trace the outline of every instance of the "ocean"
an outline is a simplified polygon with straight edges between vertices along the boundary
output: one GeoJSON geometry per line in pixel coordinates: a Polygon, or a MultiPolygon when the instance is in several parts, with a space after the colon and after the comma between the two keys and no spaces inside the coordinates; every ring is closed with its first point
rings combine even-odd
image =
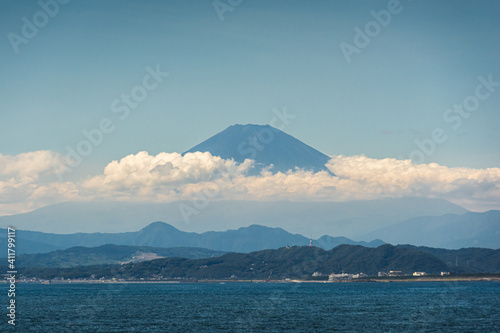
{"type": "Polygon", "coordinates": [[[7,324],[7,318],[4,313],[1,327],[20,332],[372,332],[500,332],[500,282],[395,282],[391,283],[249,283],[109,284],[54,284],[50,285],[18,284],[16,295],[16,327],[7,324]]]}

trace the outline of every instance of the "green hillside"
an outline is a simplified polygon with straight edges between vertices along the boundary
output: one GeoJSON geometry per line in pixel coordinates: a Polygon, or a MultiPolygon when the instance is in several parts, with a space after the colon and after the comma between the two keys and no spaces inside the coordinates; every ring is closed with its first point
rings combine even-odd
{"type": "Polygon", "coordinates": [[[124,262],[156,259],[159,257],[179,257],[191,259],[197,259],[220,256],[226,252],[199,248],[186,247],[160,248],[144,246],[131,246],[107,244],[102,246],[94,247],[74,247],[64,250],[59,250],[48,253],[34,254],[26,254],[18,256],[16,264],[20,267],[59,267],[64,268],[80,266],[111,264],[119,264],[124,262]]]}
{"type": "Polygon", "coordinates": [[[397,247],[390,245],[383,245],[377,248],[367,248],[360,246],[342,245],[328,251],[315,247],[287,247],[274,250],[266,250],[249,253],[228,253],[218,257],[201,259],[167,258],[122,265],[92,266],[69,268],[27,268],[22,271],[24,276],[35,276],[41,278],[53,278],[57,277],[74,278],[84,278],[89,277],[93,274],[100,277],[113,278],[151,278],[214,279],[224,279],[234,277],[242,279],[266,279],[272,271],[275,278],[308,278],[315,272],[326,274],[334,272],[358,273],[362,272],[369,275],[376,275],[378,271],[398,270],[407,273],[422,271],[430,273],[438,273],[449,269],[445,263],[429,253],[405,247],[397,247]]]}
{"type": "Polygon", "coordinates": [[[452,271],[459,273],[474,273],[487,272],[496,273],[500,272],[500,249],[495,250],[483,248],[464,248],[457,250],[451,250],[438,248],[424,247],[417,247],[409,245],[404,246],[432,254],[447,264],[452,271]]]}

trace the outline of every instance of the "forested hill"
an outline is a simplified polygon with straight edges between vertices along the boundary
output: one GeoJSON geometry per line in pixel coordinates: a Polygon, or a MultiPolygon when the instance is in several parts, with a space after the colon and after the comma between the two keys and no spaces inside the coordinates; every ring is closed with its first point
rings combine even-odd
{"type": "Polygon", "coordinates": [[[406,247],[398,247],[390,245],[383,245],[377,248],[368,248],[360,246],[346,245],[341,245],[328,251],[315,247],[286,247],[274,250],[265,250],[248,253],[229,253],[218,257],[194,260],[182,258],[167,258],[123,265],[78,267],[74,268],[29,268],[22,271],[23,275],[44,278],[64,277],[69,278],[82,278],[89,277],[93,274],[100,277],[113,278],[154,278],[223,279],[229,278],[252,279],[266,279],[273,271],[273,278],[304,278],[309,277],[315,272],[329,274],[333,272],[360,273],[375,275],[380,271],[400,270],[404,273],[412,273],[416,271],[439,274],[450,269],[445,263],[429,253],[406,247]]]}
{"type": "Polygon", "coordinates": [[[456,250],[452,250],[439,248],[425,247],[418,247],[410,245],[402,245],[399,247],[406,247],[429,253],[446,263],[453,272],[461,273],[500,272],[500,249],[497,250],[484,248],[464,248],[456,250]]]}
{"type": "Polygon", "coordinates": [[[63,268],[92,265],[115,264],[119,264],[125,262],[136,262],[168,257],[179,257],[191,259],[197,259],[221,256],[227,252],[194,247],[181,247],[163,248],[143,246],[133,246],[108,244],[96,247],[83,247],[79,246],[70,248],[65,250],[59,250],[48,253],[30,254],[19,255],[17,259],[17,265],[20,267],[58,267],[63,268]]]}

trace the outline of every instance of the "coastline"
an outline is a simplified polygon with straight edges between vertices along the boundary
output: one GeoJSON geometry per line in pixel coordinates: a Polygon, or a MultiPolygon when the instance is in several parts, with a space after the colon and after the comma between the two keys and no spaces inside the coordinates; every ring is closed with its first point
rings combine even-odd
{"type": "Polygon", "coordinates": [[[42,280],[32,281],[20,280],[15,282],[22,284],[42,284],[46,285],[57,284],[157,284],[206,283],[222,284],[231,283],[328,283],[380,283],[413,282],[500,282],[500,274],[493,274],[486,276],[462,276],[440,277],[435,276],[423,277],[412,277],[386,278],[378,278],[378,277],[358,279],[330,281],[324,280],[302,280],[298,279],[276,280],[251,280],[219,279],[195,280],[119,280],[107,279],[95,280],[87,279],[65,280],[42,280]]]}

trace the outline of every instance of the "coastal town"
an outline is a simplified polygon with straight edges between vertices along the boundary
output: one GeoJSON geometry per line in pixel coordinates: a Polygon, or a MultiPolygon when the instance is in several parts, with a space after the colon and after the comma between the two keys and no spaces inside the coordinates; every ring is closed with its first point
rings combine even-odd
{"type": "MultiPolygon", "coordinates": [[[[323,274],[319,272],[314,272],[310,279],[282,278],[268,279],[241,279],[233,275],[226,279],[204,279],[182,278],[169,278],[161,276],[157,276],[149,278],[109,278],[92,276],[88,278],[79,278],[73,279],[61,277],[50,279],[44,279],[33,277],[20,277],[15,283],[38,284],[48,285],[53,284],[89,284],[112,283],[227,283],[329,283],[345,283],[368,282],[408,282],[471,281],[500,281],[500,274],[454,274],[450,272],[441,272],[441,274],[428,274],[424,272],[415,272],[412,274],[404,274],[400,271],[390,271],[388,272],[381,272],[376,276],[369,276],[363,273],[352,274],[346,273],[341,273],[323,274]]],[[[0,283],[8,283],[7,279],[3,279],[0,283]]]]}

